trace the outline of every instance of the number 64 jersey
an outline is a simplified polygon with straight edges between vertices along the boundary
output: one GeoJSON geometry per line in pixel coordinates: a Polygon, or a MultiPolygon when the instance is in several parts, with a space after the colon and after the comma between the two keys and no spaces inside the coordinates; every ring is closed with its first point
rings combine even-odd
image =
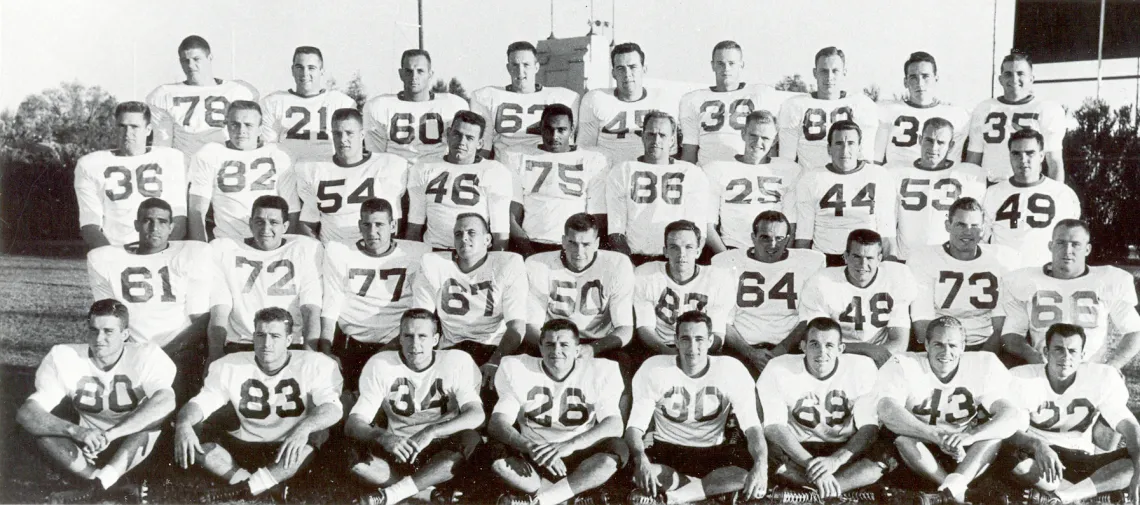
{"type": "Polygon", "coordinates": [[[898,401],[921,422],[954,432],[959,432],[985,421],[990,417],[993,404],[1000,400],[1010,400],[1015,391],[1012,375],[992,352],[962,352],[958,368],[946,381],[940,380],[931,369],[926,353],[896,354],[880,369],[875,389],[879,394],[878,399],[890,398],[898,401]]]}
{"type": "Polygon", "coordinates": [[[606,359],[594,358],[578,358],[571,373],[562,380],[553,380],[546,371],[541,358],[529,356],[505,356],[495,378],[495,387],[500,395],[492,413],[504,415],[511,419],[517,418],[520,432],[529,441],[539,443],[556,443],[566,441],[587,431],[607,417],[620,416],[619,401],[625,388],[617,363],[606,359]]]}

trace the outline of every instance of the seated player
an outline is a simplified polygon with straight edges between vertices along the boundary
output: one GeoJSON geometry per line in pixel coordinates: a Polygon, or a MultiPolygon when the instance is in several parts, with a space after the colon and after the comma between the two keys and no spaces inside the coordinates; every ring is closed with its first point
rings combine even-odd
{"type": "Polygon", "coordinates": [[[759,214],[752,221],[751,248],[726,251],[713,257],[713,266],[729,270],[736,280],[735,300],[726,330],[724,352],[740,359],[754,377],[758,376],[771,359],[790,352],[788,339],[799,322],[800,296],[807,281],[823,269],[825,260],[821,253],[807,249],[788,249],[791,238],[791,227],[783,214],[773,209],[759,214]]]}
{"type": "MultiPolygon", "coordinates": [[[[702,169],[686,161],[674,160],[671,156],[676,140],[676,123],[672,116],[659,111],[651,111],[646,117],[641,135],[644,155],[635,160],[620,162],[611,159],[615,164],[609,171],[606,188],[606,211],[608,218],[608,238],[612,249],[630,255],[634,266],[662,259],[659,255],[663,244],[658,240],[667,224],[682,219],[692,220],[703,227],[715,222],[716,217],[708,200],[710,196],[708,181],[702,169]]],[[[698,255],[703,247],[703,241],[698,247],[698,255]]]]}
{"type": "Polygon", "coordinates": [[[605,195],[606,173],[609,167],[606,158],[598,152],[573,145],[574,121],[573,111],[563,104],[553,104],[546,107],[541,116],[541,144],[534,146],[519,146],[504,152],[498,157],[511,171],[516,180],[511,208],[511,234],[512,250],[527,256],[536,253],[560,250],[561,227],[571,215],[583,212],[596,216],[600,224],[605,222],[605,195]]]}
{"type": "Polygon", "coordinates": [[[909,310],[916,295],[915,281],[907,267],[895,262],[884,262],[880,236],[871,230],[855,230],[849,234],[845,256],[846,266],[826,268],[806,282],[799,311],[801,326],[793,331],[793,335],[802,335],[802,325],[817,317],[828,317],[838,321],[841,325],[846,352],[871,357],[880,368],[892,355],[905,352],[908,344],[911,326],[909,310]]]}
{"type": "Polygon", "coordinates": [[[210,321],[207,331],[209,347],[209,363],[220,358],[222,353],[253,350],[254,317],[257,311],[268,306],[279,306],[290,312],[292,319],[301,323],[288,325],[297,350],[303,342],[310,349],[328,353],[331,349],[331,341],[322,340],[320,324],[322,295],[320,269],[324,255],[318,241],[304,236],[286,234],[289,206],[281,197],[267,195],[258,198],[253,204],[248,226],[253,232],[253,237],[243,240],[220,238],[210,243],[213,251],[210,321]]]}
{"type": "Polygon", "coordinates": [[[1087,336],[1082,354],[1089,363],[1106,363],[1119,369],[1128,364],[1140,349],[1140,316],[1136,312],[1137,296],[1132,274],[1113,266],[1089,266],[1086,261],[1092,247],[1090,230],[1084,222],[1072,219],[1060,220],[1054,229],[1050,246],[1053,262],[1012,271],[1003,280],[1002,306],[1000,310],[1006,315],[1002,340],[1005,351],[1030,364],[1044,364],[1045,335],[1051,325],[1058,323],[1081,325],[1087,336]],[[1109,334],[1122,334],[1118,342],[1109,341],[1109,334]]]}
{"type": "Polygon", "coordinates": [[[998,352],[1001,347],[1001,339],[1005,316],[999,309],[1006,294],[1001,281],[1021,264],[1017,252],[1001,246],[981,243],[985,230],[984,210],[978,201],[968,196],[955,201],[950,207],[943,225],[948,234],[948,240],[944,244],[920,247],[913,251],[914,261],[908,264],[916,284],[916,296],[911,308],[915,338],[919,344],[924,344],[929,321],[941,316],[953,316],[961,322],[966,332],[966,350],[998,352]]]}
{"type": "Polygon", "coordinates": [[[484,159],[477,155],[486,123],[482,117],[470,111],[458,111],[447,132],[448,154],[442,157],[424,157],[410,169],[408,180],[409,204],[407,238],[427,243],[437,250],[452,250],[454,242],[448,234],[459,215],[466,213],[476,213],[489,223],[495,250],[504,250],[507,244],[510,228],[510,203],[513,193],[513,179],[509,170],[497,161],[484,159]]]}
{"type": "Polygon", "coordinates": [[[937,63],[933,56],[923,51],[918,51],[910,54],[904,65],[904,86],[907,90],[906,99],[880,102],[878,106],[880,123],[876,138],[875,161],[887,165],[900,163],[907,164],[920,157],[922,126],[932,118],[940,118],[950,123],[953,132],[952,145],[947,146],[947,160],[962,160],[962,150],[969,132],[969,114],[964,108],[943,102],[937,97],[939,77],[937,63]]]}
{"type": "MultiPolygon", "coordinates": [[[[277,144],[263,144],[260,139],[261,109],[255,101],[235,101],[226,112],[225,126],[230,139],[224,143],[208,143],[195,153],[189,165],[189,239],[207,241],[212,237],[239,240],[251,237],[251,231],[247,224],[250,217],[249,210],[256,199],[266,195],[281,196],[292,208],[300,210],[300,201],[297,196],[292,160],[277,144]],[[211,236],[206,229],[206,215],[212,205],[215,227],[211,236]]],[[[289,223],[296,223],[297,214],[289,215],[289,223]]]]}
{"type": "Polygon", "coordinates": [[[298,163],[294,171],[298,196],[302,203],[299,232],[319,240],[326,245],[332,242],[354,243],[362,238],[357,219],[363,202],[374,196],[398,204],[392,208],[393,232],[397,231],[402,218],[399,203],[406,192],[408,164],[406,160],[393,154],[365,152],[363,146],[362,119],[356,108],[344,108],[332,112],[332,136],[335,152],[334,156],[298,163]]]}
{"type": "Polygon", "coordinates": [[[1034,130],[1022,129],[1011,134],[1009,142],[1009,157],[1014,168],[1013,176],[988,187],[982,204],[986,211],[987,222],[991,223],[991,243],[1009,247],[1020,252],[1023,266],[1038,267],[1050,260],[1048,246],[1055,224],[1064,219],[1079,219],[1081,215],[1080,201],[1074,190],[1065,184],[1044,176],[1041,172],[1041,154],[1044,144],[1043,136],[1034,130]]]}
{"type": "Polygon", "coordinates": [[[827,135],[831,161],[826,165],[807,170],[800,178],[794,190],[796,197],[796,236],[794,248],[813,248],[827,255],[827,267],[843,266],[844,242],[848,234],[857,229],[866,229],[877,232],[882,238],[882,255],[891,259],[898,248],[896,241],[896,183],[893,176],[883,167],[860,159],[859,146],[863,142],[862,131],[856,122],[846,120],[833,123],[827,135]]]}
{"type": "Polygon", "coordinates": [[[396,226],[393,218],[394,210],[389,201],[370,197],[360,205],[358,228],[363,238],[352,245],[333,241],[326,245],[322,272],[323,300],[321,310],[321,340],[333,343],[333,354],[339,358],[347,390],[357,391],[357,380],[369,358],[386,346],[390,348],[399,335],[402,315],[412,304],[412,286],[418,274],[422,257],[431,251],[429,247],[419,242],[393,239],[396,226]]]}
{"type": "MultiPolygon", "coordinates": [[[[466,99],[452,94],[432,91],[434,75],[430,53],[421,49],[408,49],[401,54],[399,76],[404,90],[394,94],[384,94],[371,99],[364,105],[363,112],[367,151],[375,153],[389,153],[403,157],[411,163],[426,157],[437,157],[446,153],[449,145],[444,144],[444,138],[451,125],[451,119],[457,112],[469,108],[466,99]]],[[[473,155],[478,146],[471,149],[473,155]]]]}
{"type": "Polygon", "coordinates": [[[176,149],[158,146],[147,146],[147,139],[153,129],[151,109],[145,103],[132,101],[118,104],[114,112],[116,149],[95,151],[78,159],[74,173],[74,187],[79,207],[80,233],[89,249],[110,245],[122,245],[132,242],[137,236],[133,226],[135,214],[140,203],[147,198],[162,198],[170,204],[172,211],[172,239],[181,240],[186,236],[186,155],[176,149]]]}
{"type": "Polygon", "coordinates": [[[663,502],[670,504],[697,502],[709,497],[739,491],[743,501],[763,498],[767,491],[768,467],[767,445],[757,414],[756,398],[747,370],[733,357],[707,355],[713,344],[712,321],[708,315],[694,310],[683,313],[676,319],[675,345],[680,351],[676,356],[666,355],[652,357],[643,364],[634,377],[632,387],[633,405],[624,438],[629,448],[635,489],[631,495],[631,503],[649,505],[663,502]],[[727,417],[734,414],[747,440],[747,448],[725,442],[727,417]],[[644,439],[651,422],[655,425],[652,444],[646,448],[644,439]]]}
{"type": "MultiPolygon", "coordinates": [[[[77,485],[78,488],[53,495],[53,502],[95,502],[107,497],[109,489],[129,471],[140,464],[149,456],[159,436],[163,421],[175,410],[175,396],[171,388],[176,372],[174,364],[157,346],[147,343],[128,342],[128,308],[116,299],[101,299],[92,305],[88,313],[86,343],[54,345],[36,370],[35,391],[19,409],[15,421],[35,438],[37,447],[57,466],[71,475],[92,482],[77,485]]],[[[114,491],[129,491],[124,484],[114,491]]]]}
{"type": "Polygon", "coordinates": [[[324,160],[334,155],[334,147],[330,135],[332,128],[331,115],[337,110],[357,107],[355,100],[340,91],[325,88],[324,61],[321,49],[311,46],[299,46],[293,51],[291,71],[295,85],[295,89],[278,91],[267,95],[262,101],[264,134],[266,142],[276,142],[297,162],[312,159],[324,160]]]}
{"type": "Polygon", "coordinates": [[[821,498],[839,498],[844,493],[873,484],[897,464],[890,450],[878,438],[879,429],[875,406],[876,394],[873,389],[878,371],[873,360],[863,356],[845,354],[839,324],[828,318],[816,318],[809,322],[806,336],[802,343],[803,356],[789,355],[773,358],[760,377],[756,387],[764,420],[764,431],[779,467],[775,471],[776,476],[798,486],[813,486],[821,498]]]}
{"type": "Polygon", "coordinates": [[[925,353],[896,355],[880,370],[875,389],[878,393],[877,413],[884,428],[897,435],[895,445],[903,462],[919,477],[933,483],[957,503],[964,503],[968,485],[989,467],[1004,440],[1026,426],[1028,413],[1011,399],[1013,377],[992,352],[965,352],[965,330],[955,318],[943,315],[929,324],[925,353]]]}
{"type": "Polygon", "coordinates": [[[342,418],[341,400],[342,380],[335,360],[316,352],[291,350],[293,318],[287,310],[271,306],[255,314],[254,351],[231,354],[211,364],[202,391],[180,410],[175,428],[175,462],[184,469],[197,465],[228,485],[206,495],[211,501],[250,500],[268,490],[272,496],[284,497],[286,493],[286,481],[311,462],[316,452],[329,436],[328,429],[342,418]],[[236,416],[237,426],[224,426],[236,416]]]}
{"type": "Polygon", "coordinates": [[[568,319],[552,319],[542,325],[540,340],[541,358],[529,356],[512,356],[505,358],[495,379],[496,389],[499,394],[487,432],[494,440],[492,470],[514,491],[524,493],[526,497],[508,495],[497,502],[506,505],[554,505],[572,502],[573,498],[603,485],[625,464],[629,454],[627,446],[621,439],[623,423],[618,403],[626,391],[617,363],[579,353],[579,328],[568,319]]]}
{"type": "Polygon", "coordinates": [[[360,395],[346,422],[344,433],[358,445],[351,472],[369,486],[380,486],[377,491],[364,496],[357,502],[366,505],[395,505],[432,486],[437,486],[453,478],[459,465],[472,455],[482,438],[476,430],[486,419],[478,391],[481,374],[469,355],[456,350],[436,350],[440,335],[435,316],[424,309],[409,309],[400,316],[398,349],[380,352],[368,360],[360,380],[360,395]]]}

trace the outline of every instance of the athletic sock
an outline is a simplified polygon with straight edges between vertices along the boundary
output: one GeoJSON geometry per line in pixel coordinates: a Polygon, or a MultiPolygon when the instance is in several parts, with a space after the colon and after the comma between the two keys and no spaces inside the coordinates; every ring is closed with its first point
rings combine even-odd
{"type": "Polygon", "coordinates": [[[278,484],[277,479],[265,468],[259,468],[248,481],[249,483],[251,494],[258,495],[273,487],[278,484]]]}
{"type": "Polygon", "coordinates": [[[966,490],[969,483],[964,475],[956,473],[950,473],[945,479],[939,489],[940,490],[948,490],[954,498],[959,501],[965,501],[966,490]]]}
{"type": "Polygon", "coordinates": [[[1055,493],[1058,498],[1064,503],[1072,503],[1089,498],[1091,498],[1097,495],[1097,489],[1091,478],[1087,478],[1077,483],[1064,489],[1058,489],[1055,493]]]}
{"type": "Polygon", "coordinates": [[[537,494],[537,499],[538,505],[555,505],[568,501],[574,497],[574,493],[569,484],[568,479],[565,478],[540,490],[537,494]]]}
{"type": "Polygon", "coordinates": [[[104,490],[108,489],[118,481],[122,477],[122,473],[116,468],[110,465],[109,464],[96,472],[95,476],[100,482],[104,490]]]}
{"type": "Polygon", "coordinates": [[[690,477],[690,482],[675,490],[666,492],[667,503],[684,503],[700,501],[706,498],[705,491],[702,480],[690,477]]]}
{"type": "Polygon", "coordinates": [[[386,495],[386,501],[389,505],[401,502],[418,493],[419,490],[411,476],[402,479],[394,484],[383,490],[386,495]]]}

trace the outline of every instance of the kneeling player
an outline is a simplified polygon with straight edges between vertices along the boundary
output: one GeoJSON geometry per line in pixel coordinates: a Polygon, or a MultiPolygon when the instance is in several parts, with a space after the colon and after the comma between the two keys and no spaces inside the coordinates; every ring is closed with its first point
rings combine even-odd
{"type": "MultiPolygon", "coordinates": [[[[258,311],[254,318],[254,352],[238,352],[227,355],[211,364],[202,391],[179,411],[175,432],[175,460],[184,469],[196,464],[230,485],[208,495],[210,500],[247,499],[272,489],[271,495],[283,497],[286,491],[283,483],[310,462],[315,452],[328,438],[328,428],[340,420],[343,408],[340,401],[342,379],[335,361],[323,354],[311,351],[289,350],[294,321],[289,312],[276,306],[258,311]],[[206,422],[207,417],[228,403],[236,412],[238,428],[226,433],[216,418],[206,422]]],[[[226,410],[221,419],[232,418],[233,411],[226,410]]]]}

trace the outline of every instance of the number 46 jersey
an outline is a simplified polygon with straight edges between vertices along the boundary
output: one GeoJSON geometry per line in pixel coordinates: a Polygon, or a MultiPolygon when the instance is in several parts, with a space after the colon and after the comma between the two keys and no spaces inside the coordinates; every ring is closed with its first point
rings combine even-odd
{"type": "Polygon", "coordinates": [[[510,227],[510,202],[513,195],[513,179],[509,170],[497,161],[477,158],[475,163],[463,165],[452,163],[441,158],[423,159],[411,168],[408,177],[408,193],[409,199],[408,222],[427,226],[422,240],[437,249],[454,249],[453,227],[459,214],[470,212],[479,214],[489,221],[491,234],[507,234],[510,227]]]}
{"type": "Polygon", "coordinates": [[[360,383],[360,396],[350,415],[356,416],[371,424],[382,409],[387,421],[388,433],[403,437],[410,437],[418,433],[424,426],[457,417],[460,406],[473,402],[482,405],[477,389],[481,381],[481,373],[470,356],[459,350],[436,350],[434,360],[428,368],[418,371],[410,369],[404,362],[399,351],[386,351],[378,353],[369,359],[361,374],[360,383]]]}
{"type": "Polygon", "coordinates": [[[953,432],[960,432],[988,419],[994,403],[1000,400],[1009,400],[1016,393],[1011,374],[992,352],[963,352],[957,371],[944,382],[937,377],[930,367],[926,353],[911,353],[892,356],[879,372],[875,387],[880,399],[890,398],[898,401],[920,421],[953,432]]]}
{"type": "Polygon", "coordinates": [[[1092,363],[1082,363],[1078,368],[1074,382],[1061,394],[1053,390],[1047,377],[1044,364],[1032,364],[1020,366],[1010,370],[1018,383],[1018,396],[1030,414],[1030,424],[1029,433],[1046,441],[1051,445],[1082,451],[1092,454],[1096,452],[1092,437],[1093,429],[1099,413],[1114,430],[1121,420],[1133,416],[1127,407],[1128,391],[1120,371],[1108,365],[1092,363]]]}
{"type": "Polygon", "coordinates": [[[529,356],[505,356],[495,378],[495,388],[500,396],[492,414],[500,414],[518,420],[520,432],[527,440],[537,443],[559,443],[582,434],[606,418],[620,415],[619,401],[624,391],[624,384],[616,362],[598,358],[578,358],[571,373],[562,380],[553,380],[546,371],[541,358],[529,356]]]}
{"type": "Polygon", "coordinates": [[[840,354],[836,362],[836,368],[820,380],[806,370],[804,355],[784,355],[772,359],[761,374],[756,387],[764,416],[762,420],[765,426],[788,425],[796,435],[799,442],[846,442],[860,427],[879,423],[876,411],[877,397],[873,389],[878,371],[874,361],[868,357],[851,354],[840,354]]]}
{"type": "Polygon", "coordinates": [[[350,166],[342,165],[330,158],[299,163],[295,169],[297,193],[302,203],[300,220],[304,222],[320,222],[319,236],[322,243],[327,244],[334,241],[352,243],[362,238],[358,225],[361,204],[370,197],[382,198],[391,204],[393,221],[402,218],[400,200],[406,190],[408,173],[408,162],[396,155],[382,153],[369,153],[359,162],[350,166]]]}

